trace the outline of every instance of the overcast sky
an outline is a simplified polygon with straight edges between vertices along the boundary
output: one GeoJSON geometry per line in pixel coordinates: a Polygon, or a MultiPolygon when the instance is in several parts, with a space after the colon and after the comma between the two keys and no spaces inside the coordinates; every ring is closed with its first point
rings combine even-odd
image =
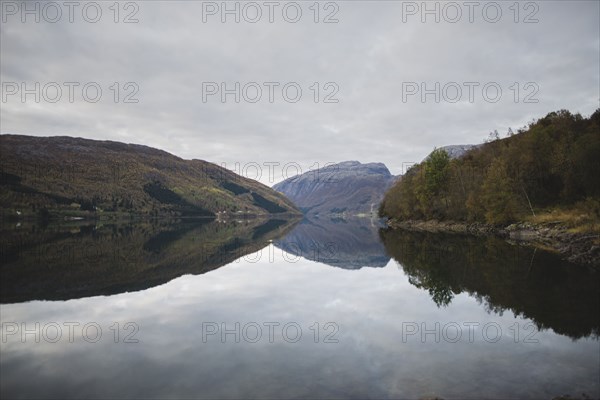
{"type": "MultiPolygon", "coordinates": [[[[117,13],[112,1],[76,4],[2,1],[0,76],[2,81],[1,132],[42,136],[64,135],[137,143],[159,148],[187,159],[200,158],[234,169],[235,164],[298,163],[305,171],[311,166],[348,160],[385,163],[393,174],[402,174],[405,163],[418,162],[438,145],[481,143],[494,128],[502,135],[554,110],[565,108],[587,116],[599,107],[600,10],[598,1],[554,1],[520,2],[516,8],[513,1],[463,3],[430,2],[425,6],[440,13],[423,14],[422,2],[367,1],[305,2],[246,3],[227,2],[228,9],[239,8],[239,24],[233,14],[223,14],[223,2],[179,1],[151,1],[121,2],[117,13]],[[221,102],[221,82],[232,91],[221,102]],[[240,82],[240,103],[235,103],[235,82],[240,82]],[[421,99],[421,83],[433,91],[421,99]],[[69,100],[69,86],[63,82],[73,82],[73,97],[69,100]],[[439,103],[435,98],[435,82],[439,82],[439,103]],[[293,102],[298,87],[303,91],[298,101],[293,102]],[[94,104],[98,86],[103,93],[94,104]],[[35,98],[37,81],[39,85],[39,103],[35,98]],[[254,102],[259,86],[263,95],[254,102]],[[82,91],[87,83],[87,101],[82,91]],[[23,88],[32,91],[23,98],[23,88]]],[[[264,165],[260,180],[270,185],[268,170],[264,165]]],[[[257,177],[254,168],[246,168],[246,176],[257,177]]],[[[279,167],[272,181],[283,180],[279,167]]]]}

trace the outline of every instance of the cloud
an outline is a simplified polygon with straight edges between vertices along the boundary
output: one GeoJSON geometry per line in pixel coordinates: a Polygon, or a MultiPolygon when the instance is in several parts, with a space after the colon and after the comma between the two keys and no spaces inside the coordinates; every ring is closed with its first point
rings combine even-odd
{"type": "MultiPolygon", "coordinates": [[[[256,23],[245,22],[255,15],[250,7],[243,13],[244,3],[228,2],[226,7],[240,7],[240,23],[234,23],[232,14],[224,24],[220,14],[203,16],[203,7],[210,3],[221,9],[221,2],[132,2],[136,7],[120,5],[117,24],[109,3],[99,2],[103,17],[96,23],[87,22],[82,13],[85,2],[73,11],[74,21],[69,23],[67,7],[57,2],[64,15],[55,23],[45,22],[44,3],[39,3],[40,23],[27,13],[25,24],[21,20],[21,7],[35,8],[36,2],[3,2],[0,73],[2,83],[25,83],[30,90],[39,81],[42,98],[38,104],[30,94],[23,103],[18,92],[1,103],[1,132],[46,136],[65,135],[139,143],[161,148],[182,157],[204,159],[233,168],[235,163],[298,162],[305,170],[314,165],[349,160],[385,162],[394,174],[402,173],[402,163],[420,161],[436,146],[482,142],[489,131],[521,127],[532,119],[561,108],[590,115],[599,105],[600,37],[597,2],[543,2],[520,3],[518,17],[509,3],[499,2],[503,14],[497,23],[488,22],[494,15],[494,8],[484,15],[485,2],[473,10],[473,23],[469,22],[469,10],[459,2],[462,17],[455,23],[447,22],[455,16],[445,3],[427,3],[430,10],[438,4],[440,23],[435,23],[434,15],[406,12],[412,3],[420,10],[422,2],[337,2],[327,8],[320,2],[317,24],[310,3],[298,2],[303,14],[298,23],[287,22],[282,13],[286,2],[273,9],[273,23],[268,22],[268,9],[258,1],[263,17],[256,23]],[[439,103],[431,93],[422,102],[419,94],[402,99],[405,82],[414,82],[429,89],[455,82],[463,91],[457,102],[446,101],[454,92],[442,93],[439,103]],[[44,100],[43,86],[51,82],[79,82],[70,103],[64,85],[62,98],[54,104],[44,100]],[[240,83],[241,99],[238,104],[231,93],[222,104],[219,94],[203,100],[203,82],[225,83],[230,90],[240,83]],[[98,103],[85,102],[82,91],[84,84],[96,81],[103,93],[98,103]],[[296,83],[302,90],[302,98],[295,104],[285,101],[282,89],[286,83],[296,83]],[[255,82],[263,91],[259,102],[244,101],[243,86],[255,82]],[[485,83],[493,83],[502,89],[502,97],[495,103],[486,100],[482,91],[485,83]],[[264,82],[277,82],[271,103],[264,82]],[[472,103],[465,82],[477,82],[472,103]],[[323,23],[323,19],[332,13],[339,23],[323,23]],[[138,23],[122,23],[127,16],[139,19],[138,23]],[[139,103],[124,103],[128,94],[139,103]],[[528,94],[538,103],[523,103],[528,94]],[[328,94],[338,103],[322,102],[328,94]],[[527,17],[537,19],[538,23],[523,23],[527,17]],[[12,4],[18,7],[14,16],[12,4]]],[[[270,184],[266,168],[260,180],[270,184]]],[[[275,182],[283,179],[278,168],[275,182]]],[[[294,7],[286,15],[294,17],[294,7]]]]}

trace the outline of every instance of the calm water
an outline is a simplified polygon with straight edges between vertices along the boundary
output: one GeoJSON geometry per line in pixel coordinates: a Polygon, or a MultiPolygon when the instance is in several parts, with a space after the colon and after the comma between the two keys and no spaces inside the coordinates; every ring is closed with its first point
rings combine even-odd
{"type": "Polygon", "coordinates": [[[434,234],[383,231],[377,222],[366,219],[365,220],[259,221],[150,223],[123,225],[2,226],[1,309],[2,335],[0,364],[1,398],[295,398],[300,397],[353,398],[550,398],[561,395],[600,397],[600,344],[599,340],[600,290],[599,273],[560,261],[550,254],[498,240],[434,234]]]}

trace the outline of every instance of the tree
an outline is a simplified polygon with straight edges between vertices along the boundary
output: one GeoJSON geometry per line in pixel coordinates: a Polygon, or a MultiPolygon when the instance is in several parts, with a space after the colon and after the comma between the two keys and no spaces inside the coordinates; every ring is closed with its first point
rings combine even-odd
{"type": "Polygon", "coordinates": [[[436,149],[430,155],[423,165],[423,172],[421,185],[417,187],[417,195],[423,214],[429,218],[439,215],[440,202],[446,207],[448,206],[446,195],[448,185],[450,157],[444,149],[436,149]]]}
{"type": "Polygon", "coordinates": [[[495,131],[489,133],[487,142],[492,142],[500,139],[500,138],[499,134],[497,130],[493,130],[495,131]]]}
{"type": "Polygon", "coordinates": [[[518,206],[517,197],[513,188],[514,184],[508,175],[506,162],[498,158],[493,161],[488,170],[483,184],[481,198],[485,212],[485,218],[487,223],[492,224],[504,224],[512,222],[516,220],[519,208],[518,206]]]}
{"type": "Polygon", "coordinates": [[[425,175],[425,183],[428,194],[437,195],[445,190],[449,171],[450,158],[447,152],[443,149],[435,149],[425,163],[424,167],[425,175]]]}

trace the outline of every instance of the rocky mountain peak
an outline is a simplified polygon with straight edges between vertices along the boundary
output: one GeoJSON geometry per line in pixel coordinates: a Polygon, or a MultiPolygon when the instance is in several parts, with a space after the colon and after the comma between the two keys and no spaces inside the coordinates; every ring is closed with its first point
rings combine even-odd
{"type": "Polygon", "coordinates": [[[306,212],[327,214],[331,213],[335,214],[347,212],[352,214],[372,212],[377,207],[387,189],[393,181],[394,177],[383,163],[361,163],[357,161],[347,161],[330,165],[317,170],[313,170],[285,180],[273,186],[274,189],[284,194],[306,212]]]}

